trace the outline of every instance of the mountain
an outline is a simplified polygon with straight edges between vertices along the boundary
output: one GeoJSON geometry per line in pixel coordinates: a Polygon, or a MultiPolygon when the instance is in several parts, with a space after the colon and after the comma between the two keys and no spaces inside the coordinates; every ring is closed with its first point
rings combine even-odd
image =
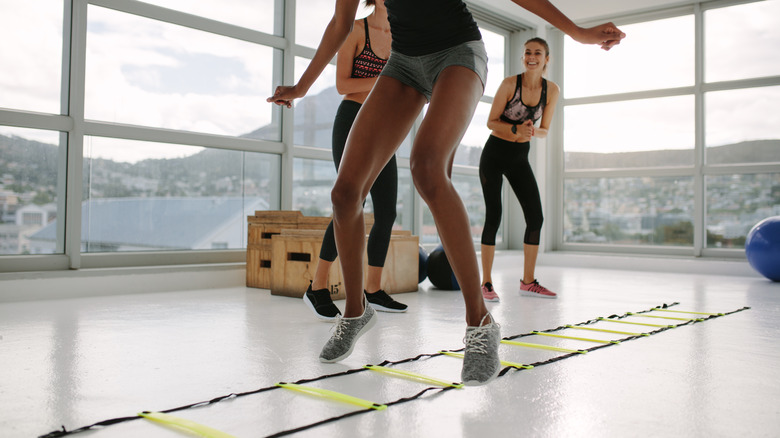
{"type": "MultiPolygon", "coordinates": [[[[565,152],[566,169],[598,169],[621,168],[670,167],[690,166],[694,165],[694,155],[692,150],[665,150],[634,152],[614,153],[565,152]]],[[[740,163],[763,163],[780,162],[780,140],[758,140],[754,141],[747,141],[734,144],[707,148],[705,152],[707,164],[716,165],[740,163]]]]}

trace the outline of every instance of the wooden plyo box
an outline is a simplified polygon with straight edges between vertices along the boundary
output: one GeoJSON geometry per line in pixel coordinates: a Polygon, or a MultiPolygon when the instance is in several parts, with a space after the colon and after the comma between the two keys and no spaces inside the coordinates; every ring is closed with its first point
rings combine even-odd
{"type": "MultiPolygon", "coordinates": [[[[248,223],[246,286],[250,287],[271,289],[272,263],[272,236],[280,234],[285,229],[297,229],[320,230],[324,232],[331,220],[331,217],[305,216],[299,211],[277,211],[256,211],[255,215],[247,217],[248,223]]],[[[365,214],[366,228],[373,225],[373,214],[365,214]]]]}
{"type": "MultiPolygon", "coordinates": [[[[324,232],[313,230],[283,230],[280,234],[273,237],[271,294],[302,298],[316,271],[322,239],[324,232]]],[[[388,294],[418,291],[419,247],[419,238],[406,231],[393,231],[381,280],[381,286],[388,294]]],[[[327,283],[333,300],[344,299],[343,280],[339,258],[330,267],[327,283]]],[[[367,256],[364,256],[364,272],[367,271],[367,256]]]]}

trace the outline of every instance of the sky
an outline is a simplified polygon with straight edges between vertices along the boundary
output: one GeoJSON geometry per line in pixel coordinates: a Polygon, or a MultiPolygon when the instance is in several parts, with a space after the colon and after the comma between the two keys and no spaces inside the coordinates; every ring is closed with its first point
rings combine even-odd
{"type": "MultiPolygon", "coordinates": [[[[89,6],[86,113],[88,119],[226,135],[242,135],[270,122],[272,108],[264,100],[273,91],[272,49],[96,7],[89,6]]],[[[693,20],[690,16],[624,26],[629,38],[610,52],[566,40],[565,98],[693,85],[693,20]]],[[[0,70],[0,107],[59,114],[62,37],[62,0],[38,0],[31,2],[0,0],[0,16],[9,17],[0,28],[0,39],[17,43],[0,45],[0,62],[14,67],[0,70]]],[[[572,106],[564,112],[559,105],[556,119],[566,113],[566,150],[605,152],[692,148],[692,97],[685,96],[636,102],[572,106]]],[[[780,0],[773,0],[707,12],[706,80],[727,80],[780,73],[780,59],[776,55],[780,42],[780,0]]],[[[742,92],[722,92],[706,95],[707,145],[726,144],[746,139],[780,138],[780,113],[776,109],[780,86],[742,92]]],[[[149,0],[153,3],[272,33],[271,11],[275,0],[226,0],[219,3],[181,0],[149,0]]],[[[316,46],[331,15],[334,1],[300,2],[296,10],[297,23],[296,39],[299,44],[316,46]]],[[[122,161],[179,156],[189,150],[138,142],[106,142],[94,154],[122,161]]],[[[482,103],[462,143],[481,147],[490,132],[484,126],[490,105],[482,103]]],[[[57,135],[0,126],[0,132],[48,142],[57,135]]],[[[309,93],[315,94],[335,82],[335,67],[329,67],[309,93]]],[[[492,64],[486,93],[493,94],[502,77],[498,64],[492,64]]],[[[299,77],[307,60],[296,58],[295,77],[299,77]]],[[[487,44],[493,36],[485,32],[487,44]]]]}

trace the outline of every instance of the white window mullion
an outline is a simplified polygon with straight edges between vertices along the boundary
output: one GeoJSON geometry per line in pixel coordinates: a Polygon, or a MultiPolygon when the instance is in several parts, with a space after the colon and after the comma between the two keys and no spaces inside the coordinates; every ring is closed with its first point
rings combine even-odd
{"type": "Polygon", "coordinates": [[[694,177],[694,213],[693,217],[694,225],[693,248],[694,256],[698,257],[702,256],[702,250],[706,245],[706,211],[707,213],[705,180],[704,173],[705,154],[704,97],[702,88],[704,81],[704,21],[701,6],[697,3],[694,7],[695,33],[695,89],[694,93],[695,105],[695,119],[694,166],[695,170],[694,177]]]}
{"type": "Polygon", "coordinates": [[[70,32],[65,36],[70,35],[69,54],[69,76],[68,87],[62,92],[67,93],[67,114],[73,121],[73,126],[68,134],[67,163],[66,208],[65,227],[65,253],[69,258],[70,269],[77,269],[81,267],[81,239],[82,221],[86,219],[82,217],[83,167],[85,96],[85,78],[88,0],[73,0],[70,18],[70,32]]]}

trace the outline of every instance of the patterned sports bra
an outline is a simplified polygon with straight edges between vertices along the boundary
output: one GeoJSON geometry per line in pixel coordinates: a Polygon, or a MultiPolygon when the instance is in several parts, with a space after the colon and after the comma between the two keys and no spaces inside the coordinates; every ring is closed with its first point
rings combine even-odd
{"type": "Polygon", "coordinates": [[[369,35],[369,28],[367,18],[364,18],[365,36],[365,45],[363,50],[359,55],[354,58],[351,78],[372,78],[378,76],[387,62],[387,60],[379,57],[371,50],[369,35]]]}
{"type": "Polygon", "coordinates": [[[500,117],[502,121],[517,125],[525,123],[529,119],[535,123],[542,115],[546,105],[547,95],[547,80],[542,77],[542,89],[539,102],[534,106],[530,107],[523,103],[522,98],[522,74],[517,75],[517,83],[515,92],[513,97],[506,105],[504,111],[500,117]]]}

